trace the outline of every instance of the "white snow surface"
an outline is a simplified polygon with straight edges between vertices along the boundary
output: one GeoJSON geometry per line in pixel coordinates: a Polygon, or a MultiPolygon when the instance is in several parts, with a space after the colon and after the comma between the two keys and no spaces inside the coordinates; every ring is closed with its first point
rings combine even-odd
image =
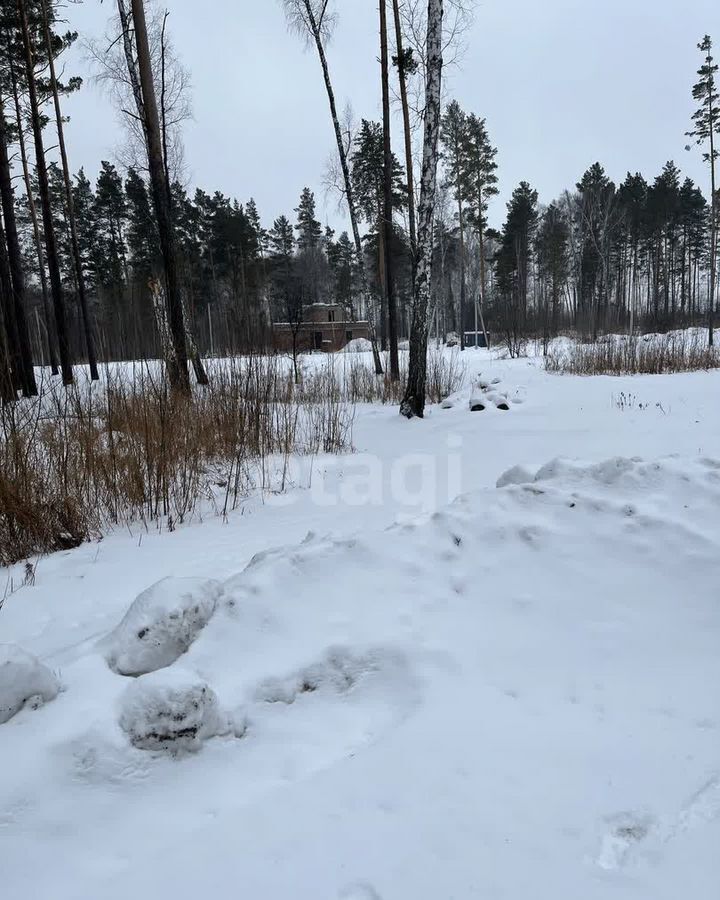
{"type": "Polygon", "coordinates": [[[215,609],[219,587],[217,582],[210,579],[166,577],[149,587],[136,598],[119,624],[106,641],[108,663],[118,674],[138,676],[169,666],[185,653],[212,615],[215,609]]]}
{"type": "Polygon", "coordinates": [[[53,672],[44,665],[35,657],[17,646],[10,644],[0,644],[0,724],[6,722],[19,712],[25,705],[35,708],[56,697],[59,690],[59,683],[53,672]]]}
{"type": "MultiPolygon", "coordinates": [[[[239,896],[263,900],[435,900],[471,898],[621,900],[716,900],[720,870],[720,373],[611,379],[548,376],[535,360],[501,361],[485,350],[467,351],[468,381],[446,408],[432,407],[426,420],[405,422],[392,407],[359,407],[354,428],[355,455],[299,460],[287,496],[253,498],[226,522],[208,517],[171,533],[134,528],[39,562],[34,583],[10,594],[0,612],[0,636],[34,654],[60,676],[65,690],[39,710],[24,709],[0,727],[0,850],[3,900],[110,900],[239,896]],[[212,611],[176,656],[152,674],[128,678],[106,661],[129,607],[127,636],[136,625],[137,595],[165,576],[214,580],[212,611]],[[469,412],[469,400],[480,378],[511,403],[508,411],[469,412]]],[[[181,580],[161,587],[163,619],[188,612],[181,580]]]]}

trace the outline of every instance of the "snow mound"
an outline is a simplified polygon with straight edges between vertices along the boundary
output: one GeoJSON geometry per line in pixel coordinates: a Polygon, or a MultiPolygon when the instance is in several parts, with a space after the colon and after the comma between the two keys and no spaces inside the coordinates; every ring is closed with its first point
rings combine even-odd
{"type": "Polygon", "coordinates": [[[120,726],[135,747],[145,750],[166,752],[176,755],[198,750],[204,741],[228,730],[228,721],[221,711],[216,695],[206,682],[192,673],[171,669],[142,676],[128,687],[121,700],[120,726]]]}
{"type": "Polygon", "coordinates": [[[476,390],[471,395],[469,401],[469,409],[472,411],[482,411],[486,409],[487,403],[486,399],[483,393],[476,390]]]}
{"type": "Polygon", "coordinates": [[[26,705],[35,708],[55,698],[59,691],[59,683],[55,675],[35,657],[13,644],[0,644],[0,724],[7,722],[26,705]]]}
{"type": "Polygon", "coordinates": [[[111,668],[121,675],[138,676],[169,666],[185,653],[213,615],[220,591],[220,583],[209,579],[166,577],[145,590],[134,600],[123,619],[108,638],[109,647],[106,658],[111,668]]]}
{"type": "Polygon", "coordinates": [[[389,658],[384,652],[379,650],[363,655],[357,655],[345,648],[339,647],[329,649],[323,661],[311,665],[286,678],[269,678],[260,683],[256,691],[256,699],[263,702],[291,704],[302,694],[325,690],[343,693],[351,690],[364,675],[378,672],[387,665],[389,658]]]}
{"type": "Polygon", "coordinates": [[[356,338],[347,342],[342,352],[353,353],[358,353],[370,351],[372,350],[372,345],[369,339],[365,338],[356,338]]]}
{"type": "Polygon", "coordinates": [[[535,480],[535,475],[534,471],[526,466],[520,465],[516,465],[505,471],[496,482],[496,488],[502,488],[511,485],[529,484],[535,480]]]}

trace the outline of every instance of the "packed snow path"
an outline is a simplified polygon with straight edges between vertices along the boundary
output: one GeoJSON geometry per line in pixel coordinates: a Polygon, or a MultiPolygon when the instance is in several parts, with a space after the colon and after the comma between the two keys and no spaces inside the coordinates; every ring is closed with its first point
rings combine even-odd
{"type": "MultiPolygon", "coordinates": [[[[392,494],[383,506],[311,505],[308,487],[296,506],[258,508],[222,527],[212,521],[171,535],[121,536],[40,563],[36,585],[13,593],[0,613],[0,633],[56,672],[63,690],[40,707],[23,709],[0,727],[0,849],[3,899],[73,900],[215,896],[425,900],[444,898],[712,900],[720,878],[720,464],[709,449],[719,436],[708,389],[679,403],[687,379],[520,379],[512,366],[499,389],[524,395],[525,403],[500,411],[469,412],[471,390],[424,423],[396,423],[391,410],[368,410],[365,418],[383,426],[372,448],[386,460],[434,440],[437,460],[452,433],[461,437],[460,497],[418,517],[392,494]],[[663,407],[628,413],[610,399],[629,380],[633,393],[661,391],[663,407]],[[583,383],[586,417],[561,394],[583,383]],[[126,616],[135,596],[164,576],[194,576],[150,589],[126,616]],[[541,430],[540,418],[557,451],[543,456],[541,430]],[[626,455],[631,444],[646,460],[606,453],[613,442],[626,455]],[[146,628],[163,652],[145,653],[146,628]],[[560,452],[595,462],[552,460],[560,452]],[[243,568],[253,541],[260,552],[243,568]]],[[[329,483],[346,479],[351,464],[319,459],[329,483]]],[[[696,385],[720,387],[716,376],[697,377],[696,385]]]]}

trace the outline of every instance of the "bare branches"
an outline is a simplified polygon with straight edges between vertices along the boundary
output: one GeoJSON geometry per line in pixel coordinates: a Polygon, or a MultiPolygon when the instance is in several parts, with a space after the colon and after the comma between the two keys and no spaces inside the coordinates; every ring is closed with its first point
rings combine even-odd
{"type": "MultiPolygon", "coordinates": [[[[125,143],[116,150],[121,163],[140,171],[147,171],[147,164],[141,112],[137,108],[137,87],[133,82],[127,54],[129,45],[132,54],[132,41],[126,40],[132,36],[132,21],[128,14],[126,19],[127,29],[123,28],[121,16],[117,15],[110,20],[104,36],[99,40],[83,42],[86,56],[94,71],[95,80],[115,102],[125,131],[125,143]]],[[[148,29],[153,71],[157,80],[156,95],[162,97],[167,136],[168,171],[172,181],[182,181],[184,169],[184,152],[181,135],[181,125],[192,117],[190,73],[181,63],[175,51],[166,25],[167,11],[154,5],[148,23],[148,29]]]]}
{"type": "MultiPolygon", "coordinates": [[[[417,66],[415,77],[408,79],[411,108],[418,124],[424,117],[425,88],[427,69],[427,0],[400,0],[400,14],[405,46],[411,50],[417,66]]],[[[473,23],[476,0],[445,0],[445,10],[443,18],[442,41],[443,69],[458,67],[467,49],[465,37],[473,23]]]]}
{"type": "Polygon", "coordinates": [[[323,45],[327,45],[333,34],[337,21],[337,14],[330,6],[330,0],[281,0],[285,13],[289,29],[300,36],[308,49],[314,45],[316,40],[315,35],[318,32],[323,45]]]}

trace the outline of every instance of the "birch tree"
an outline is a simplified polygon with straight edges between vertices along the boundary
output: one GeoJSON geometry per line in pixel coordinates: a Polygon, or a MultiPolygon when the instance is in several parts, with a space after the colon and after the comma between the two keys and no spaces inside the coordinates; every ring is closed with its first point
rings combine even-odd
{"type": "Polygon", "coordinates": [[[362,292],[369,310],[369,328],[376,374],[382,374],[383,370],[376,341],[374,304],[369,290],[359,229],[357,210],[348,163],[348,156],[339,121],[334,92],[325,51],[325,45],[332,34],[335,23],[335,17],[329,9],[329,0],[282,0],[289,26],[308,42],[316,48],[321,66],[332,119],[341,169],[345,195],[356,251],[358,270],[362,292]]]}
{"type": "MultiPolygon", "coordinates": [[[[167,181],[167,172],[151,60],[143,0],[131,0],[131,4],[137,59],[137,78],[142,105],[152,197],[155,211],[164,269],[169,331],[171,335],[174,355],[168,374],[172,387],[182,393],[189,393],[188,357],[178,257],[170,206],[170,187],[167,181]]],[[[118,0],[119,8],[123,4],[118,0]]]]}
{"type": "Polygon", "coordinates": [[[425,109],[423,152],[418,213],[417,256],[413,289],[413,311],[410,341],[408,381],[400,411],[406,418],[423,417],[426,397],[427,352],[433,243],[433,219],[437,182],[438,148],[443,60],[442,31],[443,13],[443,0],[428,0],[426,45],[427,51],[425,109]]]}
{"type": "Polygon", "coordinates": [[[714,341],[714,319],[717,260],[717,199],[715,165],[720,153],[715,144],[720,132],[720,96],[717,89],[716,78],[718,67],[712,56],[712,41],[709,35],[705,35],[698,48],[704,55],[704,62],[698,71],[699,79],[693,89],[693,98],[701,104],[693,115],[694,127],[687,135],[695,138],[698,144],[708,144],[708,150],[703,155],[704,160],[709,163],[711,178],[710,251],[709,303],[708,314],[708,329],[709,345],[712,346],[714,341]]]}

